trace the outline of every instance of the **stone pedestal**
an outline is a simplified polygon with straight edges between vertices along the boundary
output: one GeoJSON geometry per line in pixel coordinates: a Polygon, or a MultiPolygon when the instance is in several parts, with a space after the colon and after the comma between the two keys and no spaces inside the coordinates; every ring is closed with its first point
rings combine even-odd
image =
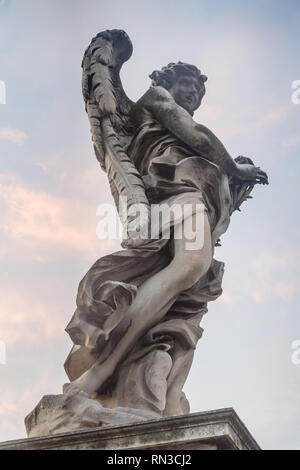
{"type": "Polygon", "coordinates": [[[74,432],[36,438],[31,438],[1,443],[0,450],[114,450],[118,451],[125,450],[201,450],[259,450],[259,446],[232,408],[218,410],[210,411],[154,420],[133,424],[118,426],[106,426],[92,430],[82,430],[74,432]]]}

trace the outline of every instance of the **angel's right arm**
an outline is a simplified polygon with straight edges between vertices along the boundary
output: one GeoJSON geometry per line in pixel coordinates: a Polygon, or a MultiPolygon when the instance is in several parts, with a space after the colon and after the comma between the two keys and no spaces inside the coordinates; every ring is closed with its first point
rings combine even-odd
{"type": "Polygon", "coordinates": [[[238,176],[239,171],[236,163],[231,157],[223,145],[215,135],[206,127],[195,122],[189,113],[176,103],[168,91],[161,87],[157,86],[149,89],[137,104],[149,110],[157,120],[173,134],[201,156],[214,163],[222,167],[225,172],[231,176],[238,176]]]}

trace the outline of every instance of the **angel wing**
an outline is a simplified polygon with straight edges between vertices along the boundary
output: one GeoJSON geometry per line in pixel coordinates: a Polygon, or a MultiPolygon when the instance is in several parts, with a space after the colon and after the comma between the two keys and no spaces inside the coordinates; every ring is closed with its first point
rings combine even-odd
{"type": "Polygon", "coordinates": [[[126,151],[133,134],[133,128],[130,118],[130,113],[134,103],[125,95],[120,78],[120,70],[123,64],[130,58],[133,48],[129,37],[123,30],[107,30],[98,34],[91,42],[84,55],[82,66],[83,71],[82,82],[83,95],[90,124],[95,153],[101,167],[107,174],[112,194],[125,230],[126,235],[122,247],[136,246],[146,242],[142,235],[148,228],[150,216],[150,205],[146,195],[143,181],[141,176],[134,164],[130,159],[126,151]]]}

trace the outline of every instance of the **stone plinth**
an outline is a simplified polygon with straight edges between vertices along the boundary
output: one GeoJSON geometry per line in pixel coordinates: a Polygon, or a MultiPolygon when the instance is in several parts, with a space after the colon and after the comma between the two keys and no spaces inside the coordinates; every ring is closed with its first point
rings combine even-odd
{"type": "Polygon", "coordinates": [[[144,449],[155,450],[259,450],[259,446],[232,408],[224,409],[167,418],[120,426],[106,426],[92,430],[85,430],[37,438],[31,438],[1,443],[0,450],[120,450],[140,450],[144,449]]]}

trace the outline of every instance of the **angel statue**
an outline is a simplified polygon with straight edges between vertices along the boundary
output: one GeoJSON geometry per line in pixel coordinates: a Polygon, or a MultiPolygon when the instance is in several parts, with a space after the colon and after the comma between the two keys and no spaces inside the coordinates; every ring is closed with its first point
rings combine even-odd
{"type": "Polygon", "coordinates": [[[267,174],[245,157],[232,158],[218,139],[209,129],[193,120],[193,115],[200,105],[205,94],[206,76],[195,66],[183,62],[171,63],[150,75],[152,82],[145,94],[135,104],[125,95],[120,78],[120,68],[132,55],[132,44],[127,34],[120,30],[108,30],[98,34],[91,42],[83,57],[83,95],[90,124],[95,154],[102,168],[107,174],[113,197],[126,230],[122,246],[123,250],[101,258],[91,267],[79,285],[76,310],[66,329],[74,345],[65,363],[65,369],[70,382],[65,384],[62,395],[44,397],[36,409],[25,419],[28,435],[49,434],[77,428],[123,423],[189,413],[189,404],[182,389],[188,376],[197,342],[203,333],[199,323],[207,310],[207,303],[220,297],[224,264],[213,257],[221,235],[227,230],[231,215],[248,198],[256,183],[268,184],[267,174]],[[171,209],[167,227],[162,222],[156,237],[144,236],[145,227],[156,226],[151,209],[154,205],[171,209]],[[174,207],[190,208],[178,217],[174,207]],[[182,229],[188,221],[197,231],[182,229]],[[198,232],[202,234],[201,243],[195,244],[198,232]],[[165,228],[170,228],[169,237],[163,236],[165,228]]]}

